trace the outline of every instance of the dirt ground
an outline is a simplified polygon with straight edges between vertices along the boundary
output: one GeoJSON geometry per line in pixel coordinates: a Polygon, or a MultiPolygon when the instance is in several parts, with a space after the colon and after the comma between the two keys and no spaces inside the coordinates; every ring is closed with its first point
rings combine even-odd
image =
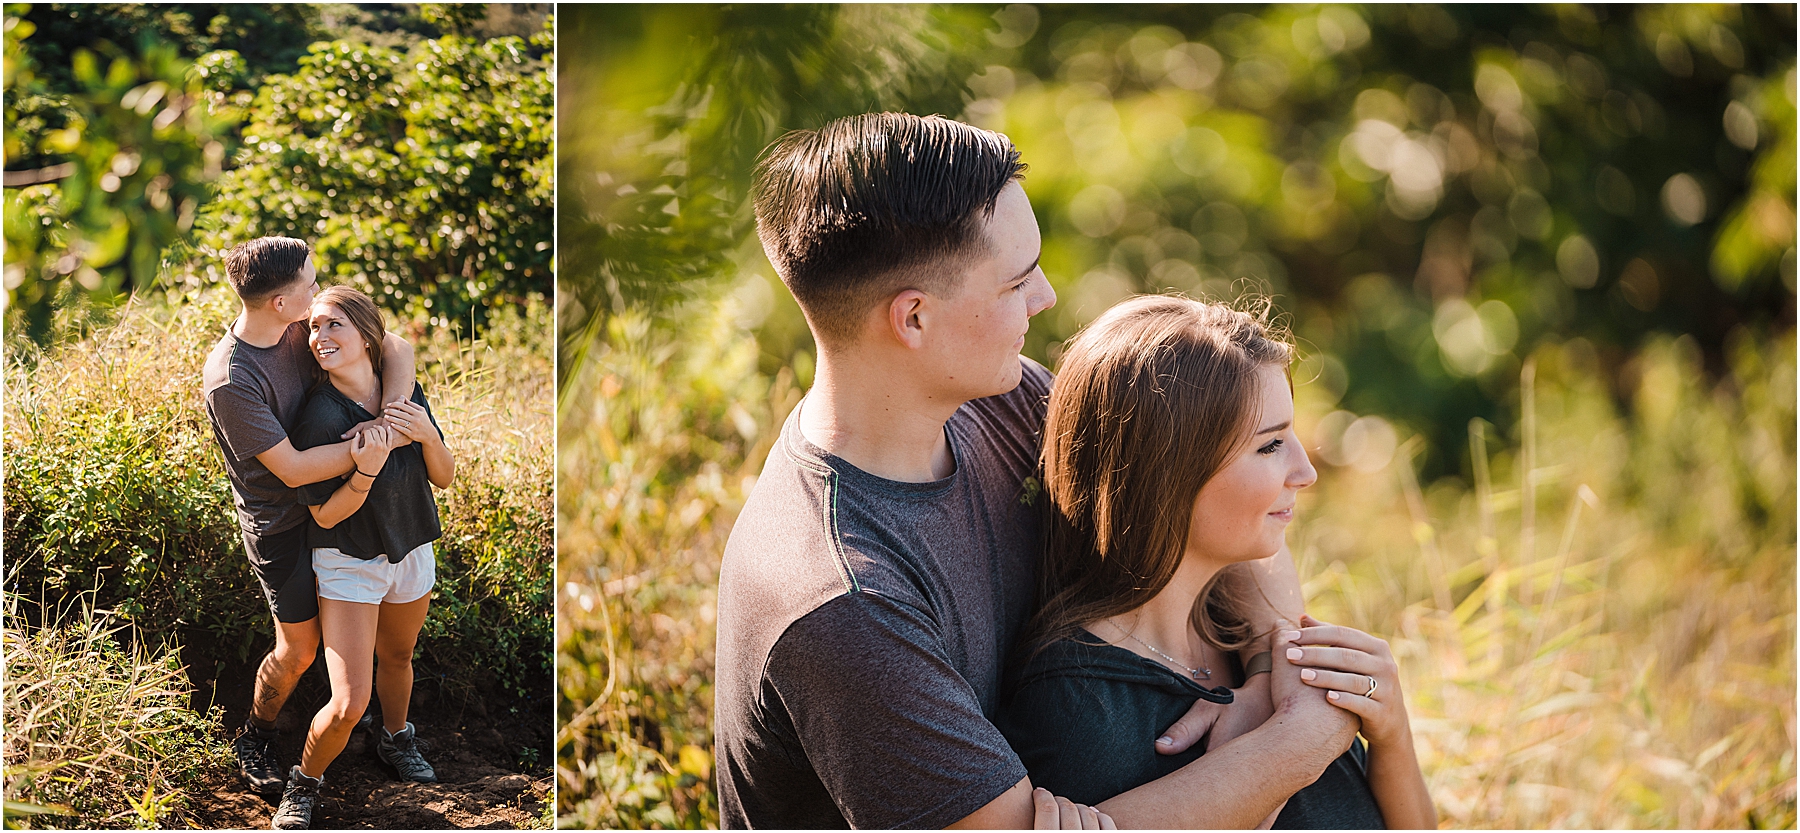
{"type": "MultiPolygon", "coordinates": [[[[410,714],[424,753],[438,774],[439,784],[399,783],[376,759],[372,742],[359,730],[326,772],[326,786],[312,823],[319,829],[513,829],[543,826],[544,807],[551,799],[551,715],[547,679],[542,693],[523,699],[480,692],[442,693],[425,668],[418,668],[410,714]]],[[[268,829],[277,804],[248,790],[234,770],[216,776],[209,792],[195,797],[188,822],[202,829],[268,829]]],[[[212,704],[215,689],[229,737],[246,719],[255,660],[190,668],[196,708],[212,704]]],[[[321,659],[307,672],[278,719],[277,761],[285,767],[299,762],[307,722],[330,697],[321,659]]]]}

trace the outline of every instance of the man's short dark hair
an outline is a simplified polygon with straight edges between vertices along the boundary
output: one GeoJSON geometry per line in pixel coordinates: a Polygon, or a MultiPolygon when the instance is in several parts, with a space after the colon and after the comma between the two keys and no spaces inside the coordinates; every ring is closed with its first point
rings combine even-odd
{"type": "Polygon", "coordinates": [[[240,244],[229,251],[225,259],[227,277],[242,300],[248,303],[257,303],[270,297],[293,284],[311,252],[309,244],[301,240],[278,236],[257,238],[240,244]]]}
{"type": "Polygon", "coordinates": [[[791,132],[767,147],[756,169],[754,188],[758,233],[767,255],[820,336],[852,342],[864,314],[873,303],[907,287],[936,293],[952,290],[956,264],[986,245],[980,223],[993,212],[999,193],[1026,170],[1018,151],[1004,135],[936,116],[922,117],[901,113],[878,113],[842,118],[816,129],[791,132]]]}

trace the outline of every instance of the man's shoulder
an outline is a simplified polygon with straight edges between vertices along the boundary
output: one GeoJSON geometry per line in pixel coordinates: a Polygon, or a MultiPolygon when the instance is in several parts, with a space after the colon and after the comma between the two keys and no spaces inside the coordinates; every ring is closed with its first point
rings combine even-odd
{"type": "Polygon", "coordinates": [[[208,392],[231,382],[234,360],[241,342],[227,329],[209,352],[203,366],[203,389],[208,392]]]}

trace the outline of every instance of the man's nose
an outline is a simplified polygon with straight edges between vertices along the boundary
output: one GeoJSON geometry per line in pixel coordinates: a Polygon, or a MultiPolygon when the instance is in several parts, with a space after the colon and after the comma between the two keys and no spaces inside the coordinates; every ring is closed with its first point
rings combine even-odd
{"type": "Polygon", "coordinates": [[[1039,313],[1054,306],[1057,300],[1055,291],[1046,277],[1040,274],[1041,280],[1036,282],[1038,286],[1032,293],[1028,307],[1028,316],[1034,316],[1039,313]]]}

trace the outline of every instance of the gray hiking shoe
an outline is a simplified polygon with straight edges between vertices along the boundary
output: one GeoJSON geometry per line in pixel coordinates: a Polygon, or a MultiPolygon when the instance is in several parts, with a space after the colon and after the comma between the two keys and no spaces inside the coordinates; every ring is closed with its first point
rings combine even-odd
{"type": "Polygon", "coordinates": [[[307,777],[297,765],[291,769],[277,812],[272,818],[271,829],[310,829],[314,810],[318,802],[323,780],[307,777]]]}
{"type": "Polygon", "coordinates": [[[286,781],[283,771],[276,765],[272,745],[279,736],[274,729],[263,730],[247,723],[233,742],[233,751],[239,767],[241,777],[253,791],[267,798],[273,798],[281,794],[286,781]]]}
{"type": "Polygon", "coordinates": [[[403,730],[396,734],[389,734],[383,726],[378,730],[376,751],[378,758],[395,772],[400,780],[422,783],[435,783],[437,779],[433,768],[422,756],[412,723],[408,722],[403,730]]]}

